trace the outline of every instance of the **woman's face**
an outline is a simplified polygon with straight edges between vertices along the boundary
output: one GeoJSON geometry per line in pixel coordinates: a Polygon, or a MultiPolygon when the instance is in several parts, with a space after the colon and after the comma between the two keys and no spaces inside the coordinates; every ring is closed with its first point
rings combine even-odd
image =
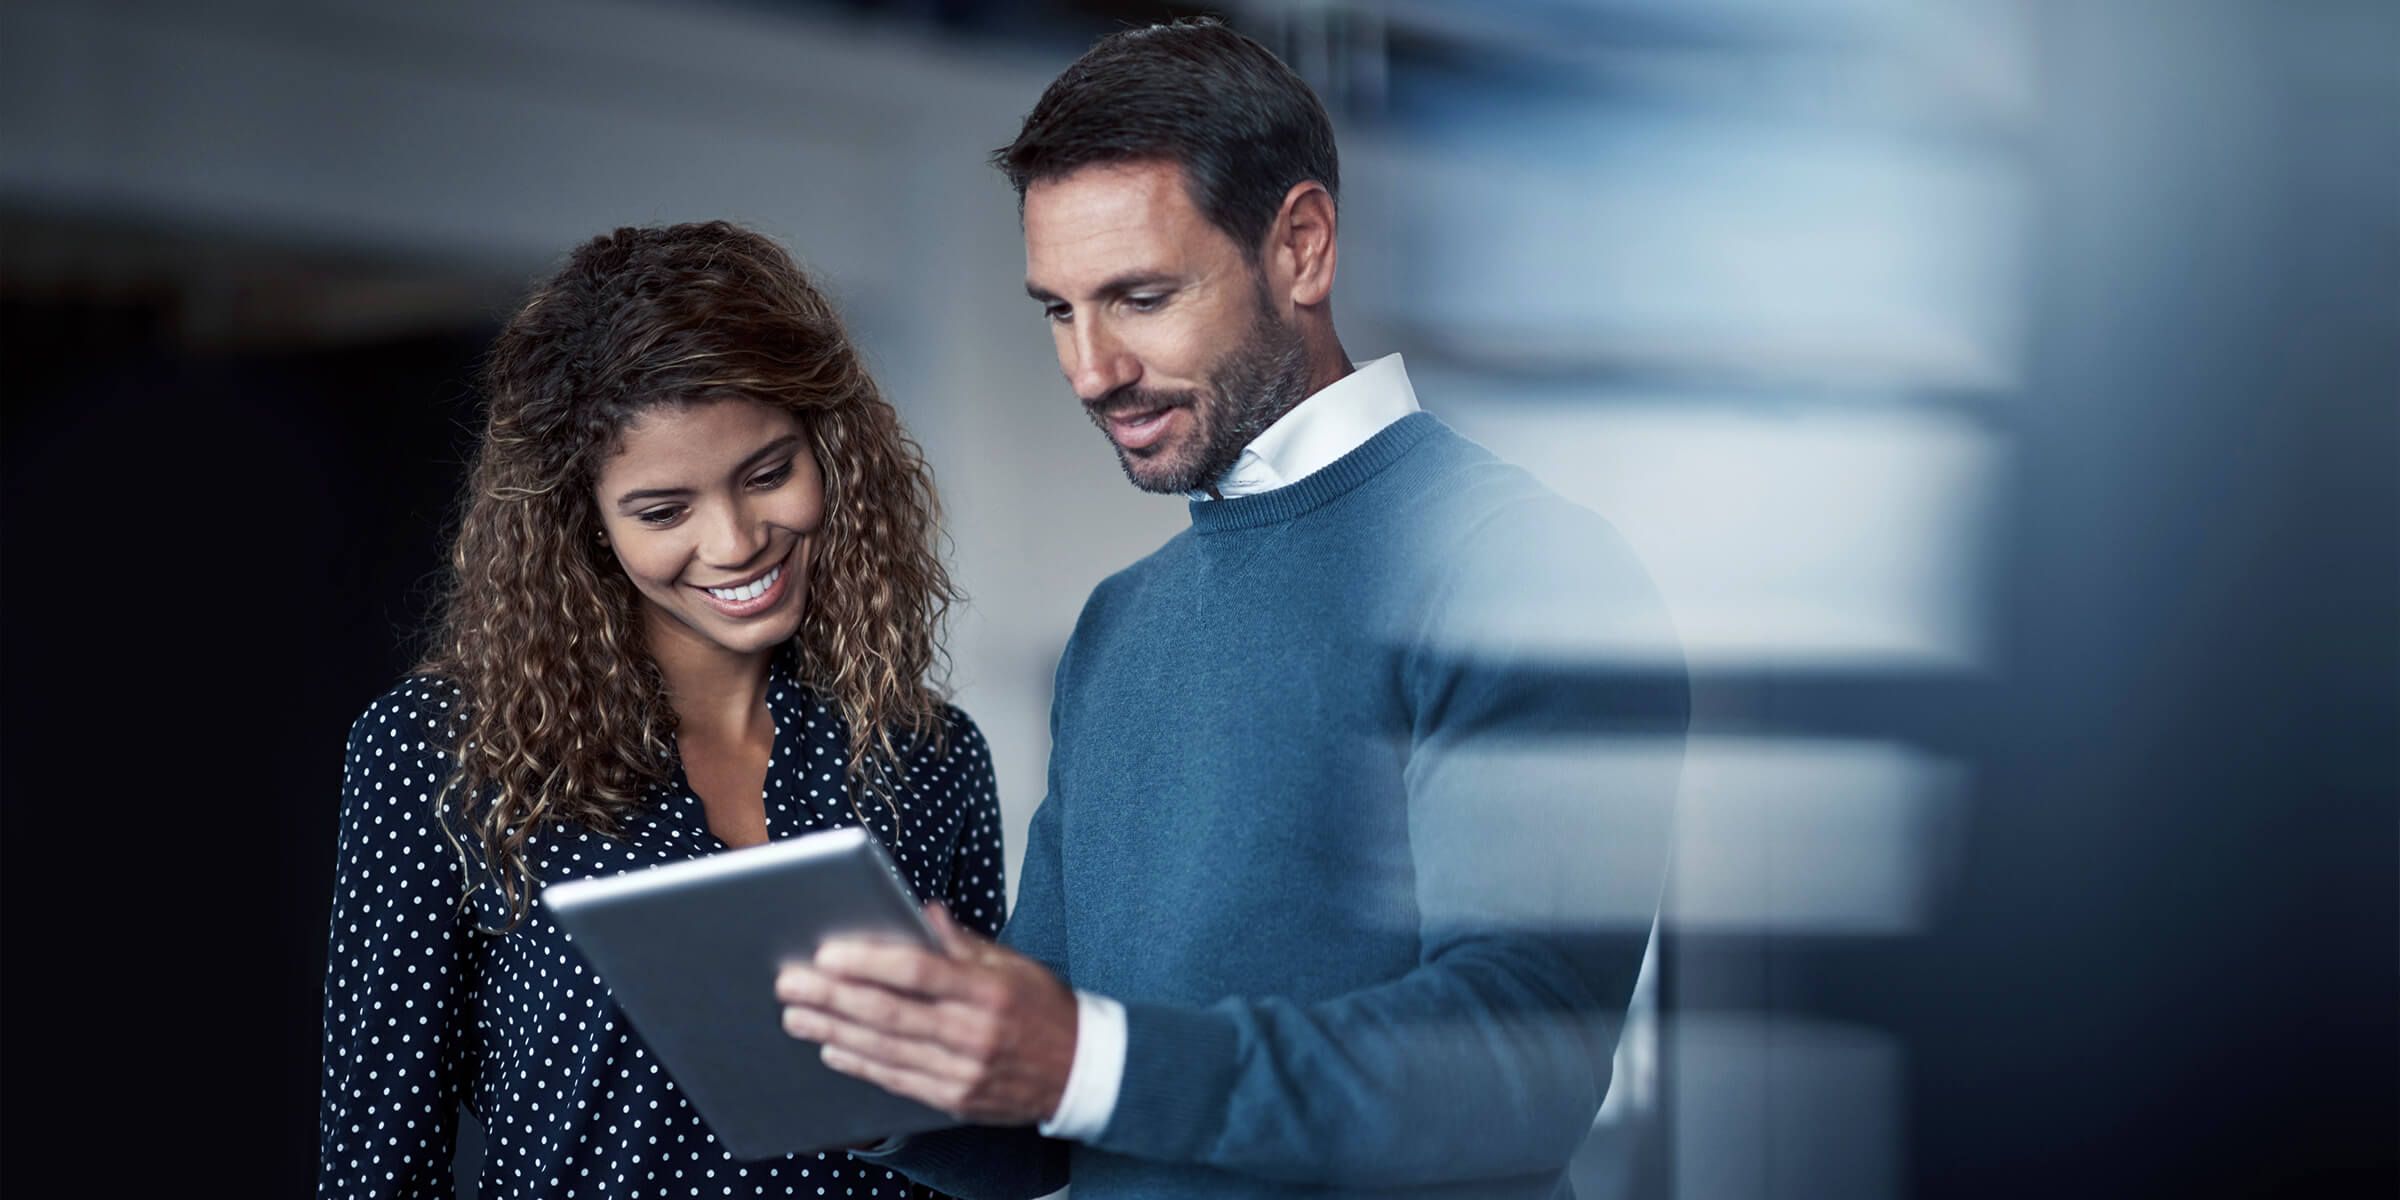
{"type": "Polygon", "coordinates": [[[605,536],[642,598],[653,654],[673,655],[681,648],[761,656],[796,634],[806,602],[810,557],[826,512],[822,479],[801,424],[791,413],[744,397],[649,409],[624,432],[621,449],[599,472],[596,496],[605,536]]]}

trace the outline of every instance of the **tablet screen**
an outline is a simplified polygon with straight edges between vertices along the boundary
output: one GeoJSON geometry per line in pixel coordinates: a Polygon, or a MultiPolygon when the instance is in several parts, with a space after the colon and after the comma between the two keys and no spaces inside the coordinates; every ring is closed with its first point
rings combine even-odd
{"type": "Polygon", "coordinates": [[[864,935],[939,945],[904,884],[871,835],[855,826],[614,876],[564,882],[544,890],[543,899],[615,996],[615,1000],[720,1141],[737,1158],[755,1159],[848,1146],[957,1123],[954,1118],[823,1066],[817,1044],[786,1035],[772,984],[781,965],[809,960],[827,937],[864,935]]]}

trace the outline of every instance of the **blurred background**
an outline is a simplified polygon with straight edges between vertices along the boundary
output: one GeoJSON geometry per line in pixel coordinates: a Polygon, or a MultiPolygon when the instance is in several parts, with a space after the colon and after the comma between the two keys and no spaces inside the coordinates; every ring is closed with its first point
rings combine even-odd
{"type": "MultiPolygon", "coordinates": [[[[1183,503],[1132,492],[1062,382],[1022,278],[1013,197],[982,159],[1089,40],[1123,24],[1213,10],[1287,57],[1336,114],[1344,161],[1339,327],[1361,358],[1403,352],[1425,407],[1619,524],[1657,576],[1682,630],[1696,702],[1670,893],[1609,1103],[1575,1170],[1580,1195],[1670,1198],[2395,1194],[2400,1162],[2400,6],[2372,0],[1378,0],[1170,5],[1113,0],[87,3],[16,0],[0,10],[1,603],[0,1000],[9,1189],[69,1169],[92,1191],[159,1177],[299,1195],[313,1180],[322,956],[344,730],[411,660],[473,421],[475,362],[512,304],[574,244],[617,225],[729,217],[782,238],[837,297],[942,484],[956,576],[972,597],[951,628],[956,693],[993,742],[1014,862],[1042,786],[1050,673],[1087,589],[1183,526],[1183,503]]],[[[1578,669],[1643,672],[1654,653],[1589,647],[1578,669]]]]}

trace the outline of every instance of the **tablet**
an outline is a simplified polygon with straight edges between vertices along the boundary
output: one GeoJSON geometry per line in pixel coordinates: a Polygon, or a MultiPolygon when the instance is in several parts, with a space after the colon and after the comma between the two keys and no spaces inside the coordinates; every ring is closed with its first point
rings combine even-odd
{"type": "Polygon", "coordinates": [[[735,1158],[756,1159],[842,1147],[959,1123],[957,1119],[823,1066],[817,1044],[786,1035],[772,984],[782,964],[808,962],[823,939],[860,934],[939,946],[909,892],[875,840],[865,830],[850,827],[608,877],[563,882],[545,889],[542,900],[611,990],[616,1002],[717,1138],[735,1158]]]}

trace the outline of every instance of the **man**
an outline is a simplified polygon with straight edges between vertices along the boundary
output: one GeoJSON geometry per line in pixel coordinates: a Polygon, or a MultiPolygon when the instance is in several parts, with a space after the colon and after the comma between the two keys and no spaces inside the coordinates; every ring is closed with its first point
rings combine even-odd
{"type": "Polygon", "coordinates": [[[1191,495],[1192,527],[1094,591],[1057,669],[1050,788],[1031,825],[1019,900],[998,946],[972,939],[934,913],[951,953],[838,942],[777,980],[789,1032],[823,1044],[827,1063],[974,1123],[861,1151],[942,1190],[973,1197],[1037,1196],[1072,1182],[1077,1200],[1117,1196],[1566,1195],[1565,1164],[1591,1125],[1663,877],[1665,824],[1687,704],[1680,668],[1613,685],[1587,670],[1609,648],[1673,646],[1655,593],[1609,528],[1421,413],[1397,355],[1353,369],[1333,326],[1338,176],[1329,121],[1308,88],[1264,48],[1211,21],[1113,34],[1058,77],[995,162],[1020,190],[1029,292],[1047,313],[1063,372],[1138,488],[1191,495]],[[1628,736],[1649,748],[1612,767],[1594,747],[1628,736]]]}

